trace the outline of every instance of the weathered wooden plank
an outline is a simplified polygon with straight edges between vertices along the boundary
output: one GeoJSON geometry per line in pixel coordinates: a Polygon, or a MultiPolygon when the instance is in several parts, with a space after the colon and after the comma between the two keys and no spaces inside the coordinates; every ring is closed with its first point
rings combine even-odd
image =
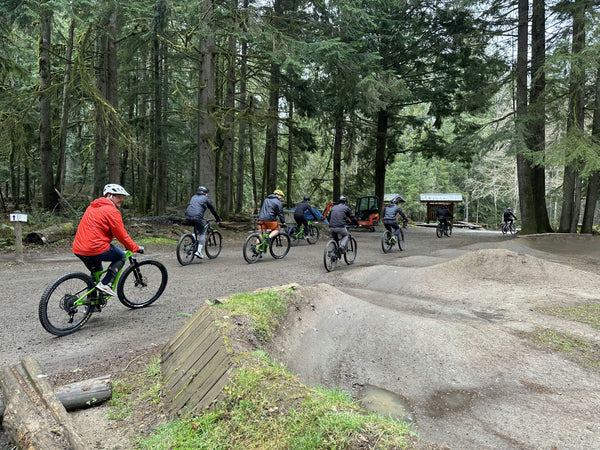
{"type": "MultiPolygon", "coordinates": [[[[187,403],[188,407],[195,408],[200,408],[205,404],[212,402],[213,398],[209,397],[208,394],[219,381],[225,378],[228,371],[231,365],[231,361],[228,356],[227,352],[219,351],[213,358],[207,366],[205,371],[203,371],[204,376],[201,378],[197,377],[191,390],[192,394],[187,403]]],[[[227,379],[222,382],[226,383],[227,379]]]]}
{"type": "Polygon", "coordinates": [[[210,319],[210,312],[207,306],[205,305],[194,314],[191,319],[186,322],[169,341],[163,348],[161,352],[161,358],[163,361],[167,360],[170,355],[177,350],[181,342],[185,340],[187,336],[196,331],[205,320],[210,319]]]}

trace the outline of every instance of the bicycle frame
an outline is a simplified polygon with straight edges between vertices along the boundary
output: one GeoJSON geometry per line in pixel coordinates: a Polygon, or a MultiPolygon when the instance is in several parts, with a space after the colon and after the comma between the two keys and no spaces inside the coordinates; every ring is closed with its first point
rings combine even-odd
{"type": "MultiPolygon", "coordinates": [[[[73,306],[82,306],[88,302],[87,297],[94,292],[98,292],[97,288],[95,287],[85,292],[80,296],[77,299],[73,304],[73,306]]],[[[110,297],[110,295],[102,293],[100,298],[92,295],[91,299],[89,302],[91,306],[102,304],[102,299],[110,297]]],[[[125,264],[116,274],[111,287],[113,290],[116,287],[125,266],[125,264]]],[[[133,252],[126,250],[126,258],[129,260],[130,264],[136,264],[136,258],[133,252]]],[[[101,276],[107,272],[108,268],[104,269],[104,270],[96,272],[93,274],[95,282],[98,283],[100,280],[101,276]]]]}

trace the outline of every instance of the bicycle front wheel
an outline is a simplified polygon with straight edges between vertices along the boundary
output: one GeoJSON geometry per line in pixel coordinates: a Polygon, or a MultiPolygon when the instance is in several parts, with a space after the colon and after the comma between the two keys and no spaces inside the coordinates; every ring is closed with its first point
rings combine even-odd
{"type": "Polygon", "coordinates": [[[299,240],[298,235],[299,231],[298,227],[294,226],[292,226],[292,227],[288,229],[288,232],[290,239],[291,246],[296,246],[299,244],[299,240]]]}
{"type": "Polygon", "coordinates": [[[347,247],[346,251],[344,255],[345,262],[349,265],[353,264],[356,258],[357,252],[357,245],[356,241],[354,237],[350,236],[347,243],[347,247]]]}
{"type": "Polygon", "coordinates": [[[39,320],[46,331],[57,336],[63,336],[74,332],[82,327],[92,315],[92,307],[90,303],[92,299],[96,294],[95,284],[90,275],[79,272],[74,272],[63,275],[51,283],[44,292],[39,303],[39,320]],[[84,304],[76,306],[75,302],[86,295],[90,295],[84,304]]]}
{"type": "Polygon", "coordinates": [[[191,263],[195,256],[195,252],[197,248],[196,243],[196,239],[194,235],[190,233],[185,233],[179,240],[176,251],[177,258],[180,264],[185,266],[191,263]]]}
{"type": "Polygon", "coordinates": [[[270,252],[273,258],[277,259],[281,259],[285,257],[289,251],[290,247],[290,237],[285,233],[280,233],[273,238],[270,248],[270,252]]]}
{"type": "Polygon", "coordinates": [[[392,249],[393,245],[390,242],[390,233],[387,229],[386,231],[384,231],[382,235],[381,242],[382,249],[384,253],[388,253],[392,249]]]}
{"type": "Polygon", "coordinates": [[[159,298],[165,290],[168,279],[168,274],[164,265],[158,261],[154,260],[143,260],[131,265],[124,270],[117,284],[117,294],[118,298],[123,305],[130,308],[138,308],[145,307],[151,304],[159,298]]]}
{"type": "Polygon", "coordinates": [[[204,248],[207,256],[211,259],[218,257],[221,251],[222,247],[222,234],[218,231],[214,230],[209,233],[206,237],[204,248]]]}
{"type": "Polygon", "coordinates": [[[310,224],[312,225],[309,225],[306,238],[308,243],[312,245],[318,242],[320,236],[320,232],[318,227],[314,225],[310,224]]]}
{"type": "Polygon", "coordinates": [[[509,228],[510,234],[514,234],[516,232],[516,228],[515,228],[514,224],[510,224],[509,228]]]}
{"type": "Polygon", "coordinates": [[[451,223],[449,223],[447,229],[446,233],[449,238],[452,234],[452,229],[453,227],[451,223]]]}
{"type": "Polygon", "coordinates": [[[324,265],[327,271],[330,272],[334,270],[337,264],[338,259],[337,250],[337,244],[333,239],[327,242],[324,250],[323,259],[324,265]]]}
{"type": "Polygon", "coordinates": [[[261,244],[262,240],[261,236],[257,233],[251,233],[246,239],[244,243],[243,250],[243,256],[247,263],[251,264],[257,262],[261,255],[261,251],[259,249],[259,245],[261,244]]]}
{"type": "Polygon", "coordinates": [[[401,228],[399,230],[398,242],[398,246],[400,250],[400,251],[404,251],[405,247],[405,237],[403,232],[401,228]]]}

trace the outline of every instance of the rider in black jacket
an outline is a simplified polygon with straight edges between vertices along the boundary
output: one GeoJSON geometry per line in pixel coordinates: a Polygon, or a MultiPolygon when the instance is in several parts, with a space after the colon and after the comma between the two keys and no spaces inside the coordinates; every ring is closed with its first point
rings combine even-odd
{"type": "Polygon", "coordinates": [[[206,221],[203,217],[207,208],[213,215],[217,222],[221,222],[221,219],[212,202],[208,197],[209,189],[203,186],[199,186],[195,195],[193,195],[185,212],[186,219],[194,224],[194,232],[197,237],[199,242],[198,249],[195,254],[198,258],[203,259],[202,249],[205,241],[205,229],[206,221]]]}
{"type": "Polygon", "coordinates": [[[258,216],[259,226],[262,229],[269,229],[271,230],[267,240],[269,244],[273,238],[279,234],[280,230],[277,220],[279,218],[282,226],[285,226],[285,217],[283,211],[283,205],[281,201],[285,194],[281,190],[277,189],[264,200],[258,216]]]}
{"type": "Polygon", "coordinates": [[[338,203],[331,208],[329,215],[329,231],[334,239],[341,236],[340,243],[340,248],[344,253],[348,237],[348,233],[347,226],[350,220],[353,225],[358,225],[358,221],[353,214],[351,209],[346,205],[347,200],[345,196],[341,196],[338,201],[338,203]]]}
{"type": "Polygon", "coordinates": [[[400,228],[397,221],[397,215],[400,215],[404,220],[405,223],[409,220],[402,210],[402,209],[396,205],[401,198],[397,197],[392,199],[389,204],[385,207],[384,214],[382,222],[386,229],[391,232],[393,228],[394,231],[393,234],[397,242],[400,231],[400,228]]]}

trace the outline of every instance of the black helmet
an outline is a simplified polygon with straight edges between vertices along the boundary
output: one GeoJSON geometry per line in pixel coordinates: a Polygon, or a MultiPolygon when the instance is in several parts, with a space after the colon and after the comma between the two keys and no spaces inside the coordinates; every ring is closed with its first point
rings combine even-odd
{"type": "Polygon", "coordinates": [[[209,193],[209,189],[204,186],[199,186],[197,190],[197,194],[202,194],[202,193],[206,194],[209,193]]]}
{"type": "Polygon", "coordinates": [[[306,195],[305,195],[303,199],[305,201],[310,201],[310,196],[306,195]]]}
{"type": "Polygon", "coordinates": [[[338,200],[338,203],[345,203],[347,202],[347,198],[344,196],[340,196],[338,200]]]}

